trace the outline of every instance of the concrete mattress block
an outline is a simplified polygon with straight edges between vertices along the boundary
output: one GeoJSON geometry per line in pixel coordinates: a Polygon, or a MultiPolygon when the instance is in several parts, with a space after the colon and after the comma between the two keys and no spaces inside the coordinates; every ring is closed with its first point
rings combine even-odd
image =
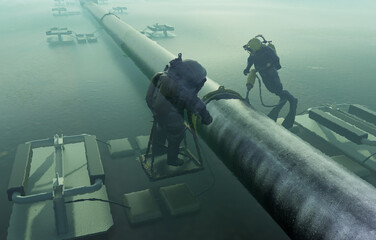
{"type": "Polygon", "coordinates": [[[107,143],[109,144],[108,147],[111,157],[115,158],[129,156],[134,154],[134,150],[131,145],[128,138],[125,138],[121,139],[109,140],[107,143]]]}
{"type": "Polygon", "coordinates": [[[184,183],[163,187],[160,188],[160,192],[163,199],[167,207],[170,214],[174,216],[192,212],[199,210],[199,202],[187,185],[184,183]]]}
{"type": "MultiPolygon", "coordinates": [[[[151,137],[147,136],[138,136],[135,138],[138,148],[139,148],[141,153],[144,154],[146,153],[147,147],[149,142],[149,138],[151,137]]],[[[151,152],[151,148],[149,151],[151,152]]]]}
{"type": "Polygon", "coordinates": [[[123,200],[124,204],[130,207],[130,209],[126,209],[126,213],[129,220],[131,224],[136,224],[159,219],[162,215],[159,206],[156,201],[150,189],[146,189],[141,191],[129,193],[123,195],[123,200]]]}

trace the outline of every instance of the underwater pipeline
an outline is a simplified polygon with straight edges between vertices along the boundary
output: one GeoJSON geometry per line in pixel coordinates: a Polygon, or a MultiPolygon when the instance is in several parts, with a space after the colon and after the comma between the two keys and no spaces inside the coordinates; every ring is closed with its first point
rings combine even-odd
{"type": "MultiPolygon", "coordinates": [[[[213,117],[213,122],[207,126],[197,124],[197,131],[200,136],[274,219],[292,239],[363,239],[376,239],[376,191],[372,186],[342,168],[328,157],[263,115],[251,109],[239,99],[211,101],[207,104],[207,108],[213,117]]],[[[149,79],[157,72],[161,71],[169,61],[176,57],[171,53],[110,13],[93,3],[82,1],[82,6],[87,8],[91,13],[105,28],[119,46],[134,62],[149,79]]],[[[200,93],[202,95],[218,89],[218,84],[208,79],[200,93]]]]}

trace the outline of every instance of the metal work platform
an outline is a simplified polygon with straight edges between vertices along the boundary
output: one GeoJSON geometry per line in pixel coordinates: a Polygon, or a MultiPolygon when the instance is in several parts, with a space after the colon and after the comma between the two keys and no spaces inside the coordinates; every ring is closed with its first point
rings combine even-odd
{"type": "Polygon", "coordinates": [[[95,34],[94,33],[84,34],[79,33],[81,34],[76,33],[75,36],[78,43],[86,43],[86,42],[90,43],[94,43],[98,41],[98,40],[95,34]]]}
{"type": "Polygon", "coordinates": [[[12,173],[7,192],[9,200],[14,202],[8,229],[8,240],[71,239],[105,233],[113,225],[113,221],[109,205],[107,196],[104,173],[95,136],[87,135],[82,135],[65,137],[56,135],[54,138],[34,141],[19,145],[13,167],[12,173]],[[103,201],[82,201],[84,199],[99,199],[103,201]]]}
{"type": "Polygon", "coordinates": [[[49,38],[48,37],[48,42],[53,43],[72,43],[73,41],[72,36],[73,32],[66,27],[61,27],[63,28],[58,27],[54,27],[47,31],[46,30],[46,34],[49,38]],[[57,40],[56,38],[53,38],[57,36],[57,40]]]}
{"type": "Polygon", "coordinates": [[[180,166],[171,166],[167,164],[167,154],[160,155],[153,158],[151,154],[141,154],[140,158],[142,166],[148,176],[152,181],[180,175],[196,171],[202,170],[203,168],[202,162],[200,162],[188,149],[181,147],[178,157],[179,158],[184,160],[184,165],[180,166]]]}
{"type": "Polygon", "coordinates": [[[127,7],[123,7],[119,6],[118,7],[114,7],[112,8],[112,12],[118,14],[123,14],[127,12],[125,12],[127,9],[127,7]]]}
{"type": "Polygon", "coordinates": [[[319,149],[325,152],[337,162],[367,181],[376,186],[376,113],[366,107],[356,104],[339,104],[341,105],[319,107],[309,109],[307,114],[298,115],[295,120],[296,134],[319,149]]]}
{"type": "Polygon", "coordinates": [[[165,24],[161,24],[157,23],[151,26],[148,26],[143,30],[140,32],[150,38],[165,37],[163,38],[172,37],[175,36],[171,34],[171,31],[173,31],[176,29],[173,27],[165,24]]]}
{"type": "Polygon", "coordinates": [[[53,16],[64,16],[79,15],[80,13],[80,11],[68,11],[66,7],[54,7],[53,9],[52,7],[52,12],[53,16]]]}
{"type": "Polygon", "coordinates": [[[142,141],[138,140],[139,149],[146,149],[145,153],[140,155],[140,161],[143,168],[149,177],[152,181],[161,179],[180,175],[204,169],[203,168],[203,162],[201,156],[200,149],[198,143],[198,139],[195,131],[191,127],[191,126],[185,123],[186,128],[186,132],[191,133],[197,156],[197,158],[188,147],[187,138],[186,134],[183,142],[183,146],[179,147],[178,159],[184,160],[184,164],[180,166],[171,166],[167,164],[167,156],[168,146],[164,146],[166,153],[159,155],[155,155],[153,151],[152,144],[154,138],[156,133],[157,123],[154,121],[148,143],[144,137],[142,141]]]}

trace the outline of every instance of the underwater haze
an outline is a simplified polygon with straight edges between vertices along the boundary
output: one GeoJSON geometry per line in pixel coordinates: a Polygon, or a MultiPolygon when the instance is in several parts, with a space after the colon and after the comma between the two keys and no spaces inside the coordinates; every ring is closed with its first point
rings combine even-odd
{"type": "MultiPolygon", "coordinates": [[[[276,48],[281,61],[282,68],[279,72],[284,88],[288,90],[299,99],[298,112],[312,106],[335,103],[359,103],[375,109],[374,92],[376,86],[372,72],[376,50],[375,2],[369,1],[318,1],[312,2],[306,1],[236,1],[175,1],[144,1],[149,5],[154,4],[153,8],[146,5],[138,4],[140,13],[136,15],[128,15],[127,19],[135,18],[132,26],[141,29],[150,24],[149,17],[154,16],[155,22],[166,23],[174,26],[177,37],[173,40],[169,39],[156,41],[175,54],[182,52],[183,56],[199,60],[207,69],[209,77],[220,84],[245,94],[245,78],[242,72],[246,65],[247,54],[241,47],[257,34],[263,34],[266,39],[272,41],[276,48]]],[[[258,84],[251,92],[251,101],[260,111],[267,112],[260,104],[258,84]]],[[[279,99],[262,87],[262,95],[268,104],[276,103],[279,99]]]]}
{"type": "MultiPolygon", "coordinates": [[[[145,102],[145,95],[149,81],[130,59],[122,51],[95,19],[74,0],[60,2],[69,9],[81,13],[69,16],[54,16],[52,10],[58,2],[53,0],[21,1],[0,0],[0,204],[0,239],[6,239],[12,204],[7,200],[6,191],[17,145],[28,141],[49,138],[56,134],[73,135],[85,133],[95,135],[101,141],[150,134],[152,116],[145,102]],[[54,37],[47,36],[45,32],[54,27],[67,27],[76,33],[93,33],[99,38],[97,43],[78,44],[74,38],[60,45],[54,37]]],[[[192,1],[146,0],[109,1],[101,6],[109,11],[115,6],[127,6],[127,13],[117,15],[122,20],[140,31],[155,23],[172,25],[175,29],[168,38],[152,38],[159,44],[174,54],[182,53],[184,58],[195,59],[205,67],[210,78],[216,82],[245,96],[246,90],[246,78],[243,74],[248,55],[242,48],[253,36],[261,34],[275,45],[283,67],[279,72],[284,88],[299,99],[298,112],[324,104],[355,103],[365,105],[376,112],[375,90],[376,84],[374,73],[376,61],[376,3],[372,1],[262,1],[242,0],[230,1],[198,0],[192,1]]],[[[201,141],[205,158],[214,173],[213,177],[209,170],[168,179],[154,183],[149,182],[138,163],[133,165],[134,169],[128,169],[121,162],[108,158],[105,146],[100,146],[106,177],[109,199],[121,202],[121,194],[178,182],[186,182],[196,193],[215,182],[214,186],[200,197],[201,209],[198,214],[149,224],[135,228],[130,227],[123,209],[110,206],[116,227],[107,235],[108,239],[178,239],[211,239],[289,239],[283,231],[205,144],[201,141]]],[[[270,110],[261,106],[258,83],[250,92],[250,101],[257,110],[266,113],[270,110]]],[[[265,104],[274,104],[280,100],[262,85],[261,91],[265,104]]]]}

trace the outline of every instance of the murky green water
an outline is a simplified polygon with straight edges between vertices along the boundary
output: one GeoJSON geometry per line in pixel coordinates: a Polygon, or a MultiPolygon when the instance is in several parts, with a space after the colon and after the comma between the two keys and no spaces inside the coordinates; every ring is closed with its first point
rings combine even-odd
{"type": "MultiPolygon", "coordinates": [[[[26,141],[50,137],[57,133],[71,135],[84,133],[93,134],[104,140],[149,134],[151,116],[144,101],[148,81],[127,56],[123,54],[101,27],[85,12],[76,16],[54,17],[51,11],[54,1],[1,1],[0,3],[0,184],[1,193],[0,239],[5,238],[11,207],[5,195],[9,174],[17,145],[26,141]],[[78,33],[95,33],[99,36],[98,43],[55,45],[48,43],[45,32],[53,27],[67,27],[78,33]]],[[[298,112],[312,106],[328,103],[359,103],[376,110],[375,94],[376,86],[373,73],[376,54],[375,7],[373,3],[324,3],[310,4],[301,2],[286,4],[268,2],[230,1],[201,3],[188,1],[138,1],[118,2],[102,6],[110,10],[112,6],[123,5],[128,6],[128,14],[118,16],[138,30],[156,22],[175,26],[176,37],[167,39],[154,39],[161,45],[175,54],[182,52],[184,58],[196,59],[206,67],[210,78],[227,87],[245,94],[245,77],[241,74],[246,64],[247,53],[241,48],[251,37],[261,33],[275,44],[283,67],[280,74],[284,87],[299,99],[298,112]]],[[[115,229],[110,239],[122,239],[126,236],[135,239],[153,239],[153,235],[142,233],[146,231],[155,231],[155,236],[174,239],[173,233],[179,229],[185,233],[180,239],[287,239],[285,235],[234,177],[210,151],[205,149],[215,171],[217,181],[215,187],[201,200],[205,210],[196,217],[191,217],[187,220],[171,221],[135,229],[126,227],[127,233],[115,229]],[[188,224],[195,233],[189,236],[190,228],[182,224],[188,224]],[[169,230],[169,224],[173,224],[175,230],[169,230]]],[[[148,182],[143,179],[124,189],[114,186],[109,198],[120,198],[118,194],[148,188],[148,182]]],[[[189,176],[167,180],[161,184],[171,184],[175,181],[185,181],[200,189],[199,183],[189,176]]],[[[267,112],[260,104],[258,92],[257,87],[251,91],[251,100],[260,111],[267,112]]],[[[127,225],[127,221],[122,211],[113,210],[115,224],[127,225]]],[[[106,173],[116,176],[123,172],[108,161],[106,173]]],[[[265,102],[274,103],[278,99],[263,88],[262,94],[265,102]]],[[[210,183],[210,174],[206,172],[194,176],[210,183]]],[[[73,2],[67,9],[81,10],[78,4],[73,2]]]]}

